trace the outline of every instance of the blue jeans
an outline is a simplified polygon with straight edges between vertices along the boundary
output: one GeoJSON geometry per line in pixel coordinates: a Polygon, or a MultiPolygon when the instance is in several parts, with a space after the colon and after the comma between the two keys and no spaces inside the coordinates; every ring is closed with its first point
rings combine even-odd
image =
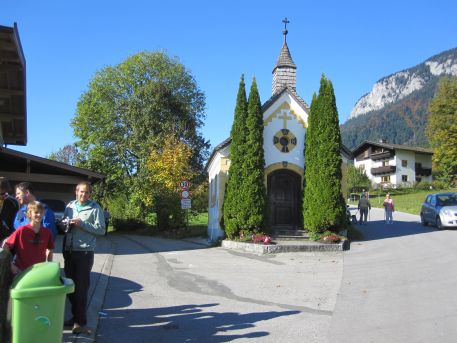
{"type": "Polygon", "coordinates": [[[385,210],[385,214],[386,222],[388,223],[392,223],[393,221],[393,214],[392,216],[393,211],[388,209],[385,210]]]}

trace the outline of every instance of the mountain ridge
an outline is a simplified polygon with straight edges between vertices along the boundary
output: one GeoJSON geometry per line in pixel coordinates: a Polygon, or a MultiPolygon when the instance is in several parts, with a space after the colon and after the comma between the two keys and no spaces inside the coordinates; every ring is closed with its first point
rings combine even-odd
{"type": "Polygon", "coordinates": [[[362,96],[356,103],[349,116],[350,119],[375,110],[380,110],[388,104],[400,100],[411,93],[424,87],[427,82],[434,76],[441,76],[448,75],[457,76],[457,48],[453,48],[434,55],[423,62],[410,68],[402,70],[379,79],[374,85],[371,91],[362,96]]]}
{"type": "Polygon", "coordinates": [[[372,91],[361,97],[354,107],[349,118],[341,127],[342,142],[349,148],[353,148],[365,140],[375,141],[383,139],[390,143],[426,147],[430,147],[425,133],[428,117],[428,106],[436,91],[439,80],[445,76],[457,76],[457,47],[432,56],[422,63],[415,66],[389,75],[378,80],[373,87],[372,91]]]}

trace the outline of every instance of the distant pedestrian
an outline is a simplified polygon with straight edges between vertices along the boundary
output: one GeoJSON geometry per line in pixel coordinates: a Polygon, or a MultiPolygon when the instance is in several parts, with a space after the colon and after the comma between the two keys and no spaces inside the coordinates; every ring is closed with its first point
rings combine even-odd
{"type": "Polygon", "coordinates": [[[385,211],[385,216],[386,224],[393,224],[393,220],[394,204],[393,200],[391,197],[390,193],[387,193],[386,197],[383,204],[385,211]]]}
{"type": "Polygon", "coordinates": [[[359,201],[358,205],[358,209],[360,213],[360,224],[361,224],[367,223],[368,211],[371,210],[371,204],[367,196],[367,192],[363,193],[359,201]]]}
{"type": "Polygon", "coordinates": [[[110,213],[107,207],[104,208],[105,225],[105,236],[107,235],[108,231],[109,222],[110,218],[110,213]]]}

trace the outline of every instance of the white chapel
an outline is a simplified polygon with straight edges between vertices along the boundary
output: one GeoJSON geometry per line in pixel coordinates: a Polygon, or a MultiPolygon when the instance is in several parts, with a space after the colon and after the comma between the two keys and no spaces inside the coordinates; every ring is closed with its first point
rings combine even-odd
{"type": "MultiPolygon", "coordinates": [[[[287,29],[283,30],[284,40],[277,62],[273,70],[272,95],[262,106],[264,128],[263,139],[263,144],[265,160],[265,183],[267,191],[267,196],[269,225],[273,228],[287,228],[294,229],[298,228],[301,208],[301,200],[304,172],[304,141],[308,124],[309,107],[296,92],[296,66],[292,59],[286,40],[287,29]]],[[[222,213],[225,189],[230,167],[230,137],[214,148],[206,166],[209,178],[208,231],[208,237],[212,242],[225,235],[221,227],[222,213]]],[[[343,148],[342,155],[344,165],[351,159],[351,153],[347,148],[343,148]]],[[[287,23],[287,19],[283,22],[287,23]]]]}

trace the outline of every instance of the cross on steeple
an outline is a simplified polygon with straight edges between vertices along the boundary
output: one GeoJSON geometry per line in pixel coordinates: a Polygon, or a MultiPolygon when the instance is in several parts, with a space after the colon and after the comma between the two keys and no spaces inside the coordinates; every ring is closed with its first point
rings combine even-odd
{"type": "Polygon", "coordinates": [[[285,111],[282,116],[278,116],[278,119],[283,119],[284,123],[284,129],[287,129],[287,121],[292,119],[294,118],[290,116],[289,117],[285,111]]]}
{"type": "Polygon", "coordinates": [[[286,37],[288,33],[287,26],[288,22],[289,24],[290,22],[287,18],[286,16],[282,21],[284,24],[284,28],[283,32],[284,36],[284,41],[286,44],[286,37]]]}

